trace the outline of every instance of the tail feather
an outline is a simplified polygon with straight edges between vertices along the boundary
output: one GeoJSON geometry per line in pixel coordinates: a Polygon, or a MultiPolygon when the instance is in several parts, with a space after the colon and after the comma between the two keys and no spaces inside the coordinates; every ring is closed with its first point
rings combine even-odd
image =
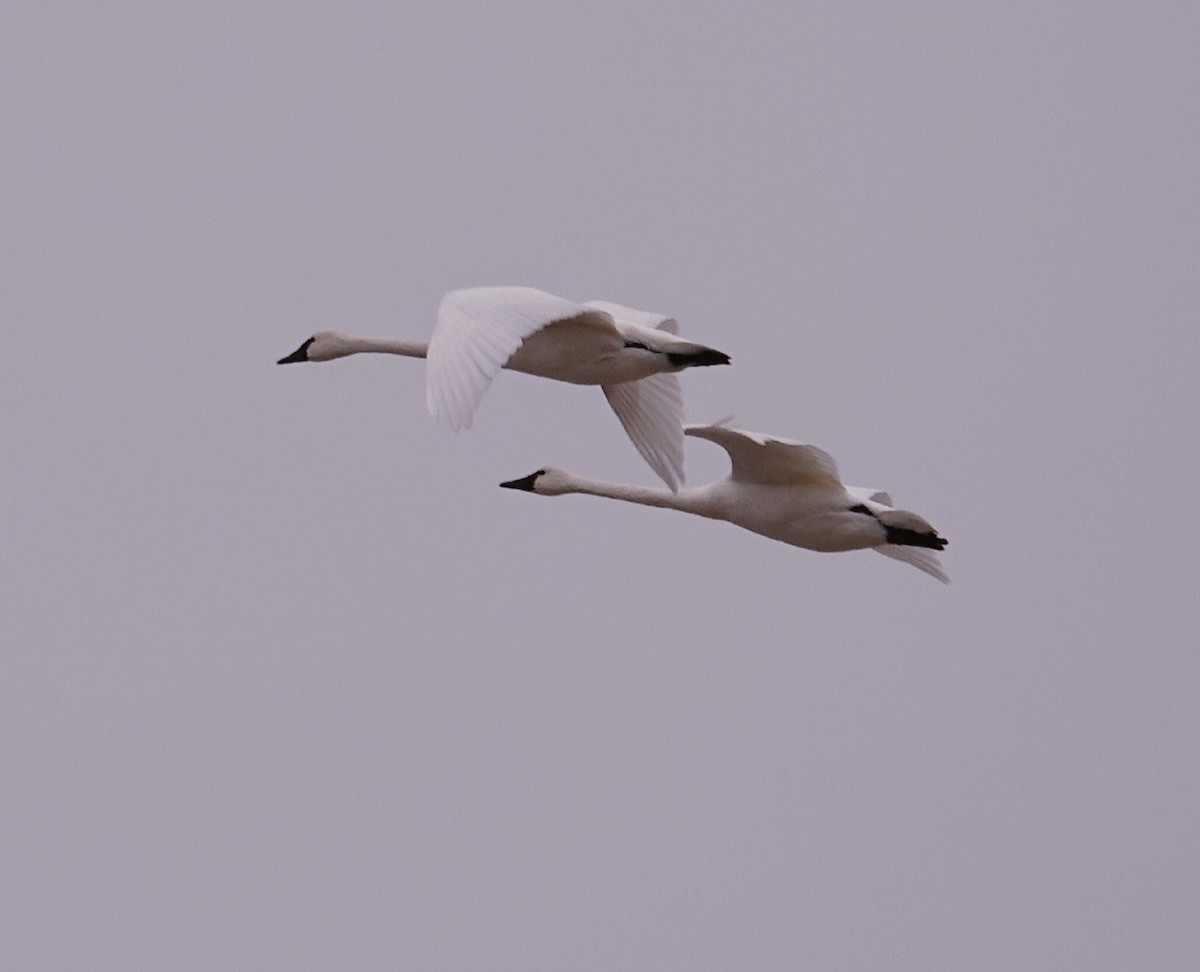
{"type": "Polygon", "coordinates": [[[948,541],[939,535],[932,525],[916,514],[903,510],[888,509],[873,512],[886,532],[887,543],[902,546],[924,547],[936,550],[944,550],[948,541]]]}
{"type": "Polygon", "coordinates": [[[722,365],[730,364],[730,357],[724,353],[714,349],[702,347],[695,351],[677,352],[667,352],[667,357],[671,365],[675,367],[688,367],[722,365]]]}
{"type": "Polygon", "coordinates": [[[946,584],[950,583],[949,577],[944,570],[936,554],[930,550],[911,546],[880,545],[871,549],[885,556],[911,565],[946,584]]]}
{"type": "Polygon", "coordinates": [[[892,545],[925,548],[942,551],[949,542],[935,532],[927,533],[884,524],[887,542],[892,545]]]}

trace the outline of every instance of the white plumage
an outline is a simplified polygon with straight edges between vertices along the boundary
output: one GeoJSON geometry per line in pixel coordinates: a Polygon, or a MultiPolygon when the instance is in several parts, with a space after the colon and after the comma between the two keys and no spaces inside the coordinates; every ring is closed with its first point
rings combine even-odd
{"type": "Polygon", "coordinates": [[[427,358],[426,399],[430,414],[456,431],[470,428],[476,408],[496,374],[503,368],[576,384],[600,385],[632,442],[654,471],[675,491],[683,484],[683,397],[675,372],[691,367],[729,363],[728,356],[709,347],[680,339],[675,319],[605,301],[576,303],[530,287],[504,286],[451,291],[442,300],[430,342],[357,338],[330,331],[317,333],[278,363],[325,361],[357,353],[372,352],[427,358]]]}
{"type": "Polygon", "coordinates": [[[730,454],[731,475],[708,485],[669,492],[661,489],[599,482],[551,466],[500,485],[546,495],[583,493],[676,510],[727,521],[758,534],[799,547],[826,552],[871,549],[911,565],[944,582],[949,582],[936,553],[948,543],[928,522],[913,512],[895,509],[887,492],[843,485],[833,456],[814,446],[716,424],[687,426],[685,434],[718,443],[730,454]]]}

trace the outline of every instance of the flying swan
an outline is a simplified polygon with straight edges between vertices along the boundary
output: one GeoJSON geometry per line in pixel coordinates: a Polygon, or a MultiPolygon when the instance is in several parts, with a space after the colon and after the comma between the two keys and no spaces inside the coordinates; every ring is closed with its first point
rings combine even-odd
{"type": "Polygon", "coordinates": [[[926,520],[911,512],[895,509],[887,492],[842,485],[834,458],[817,447],[718,424],[686,426],[685,434],[720,444],[730,455],[732,470],[727,478],[702,486],[670,492],[661,489],[596,481],[550,466],[500,486],[545,495],[583,493],[691,513],[708,518],[725,520],[755,533],[796,546],[824,552],[870,549],[913,566],[946,583],[950,583],[936,554],[948,544],[926,520]]]}
{"type": "Polygon", "coordinates": [[[329,360],[367,351],[427,359],[426,400],[430,414],[456,431],[470,428],[477,406],[499,369],[506,369],[577,384],[601,386],[616,415],[640,454],[674,492],[683,484],[683,398],[675,373],[687,367],[729,364],[727,354],[677,337],[678,325],[673,318],[604,301],[577,303],[529,287],[501,286],[451,291],[442,300],[430,341],[357,338],[330,331],[316,333],[278,364],[329,360]]]}

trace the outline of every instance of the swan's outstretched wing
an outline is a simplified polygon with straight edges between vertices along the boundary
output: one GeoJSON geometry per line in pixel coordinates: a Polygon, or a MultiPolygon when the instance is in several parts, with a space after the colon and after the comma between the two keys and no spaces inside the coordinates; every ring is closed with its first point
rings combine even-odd
{"type": "MultiPolygon", "coordinates": [[[[674,492],[685,482],[683,435],[684,406],[681,386],[675,373],[661,373],[636,381],[605,385],[603,389],[607,399],[636,448],[650,466],[674,492]]],[[[633,332],[656,332],[674,335],[678,332],[678,321],[662,314],[631,308],[610,301],[587,301],[584,306],[610,315],[617,329],[628,337],[633,332]]]]}
{"type": "Polygon", "coordinates": [[[888,557],[911,565],[941,581],[946,584],[950,583],[949,577],[944,570],[936,553],[931,550],[918,547],[887,544],[870,548],[888,557]]]}
{"type": "Polygon", "coordinates": [[[678,336],[679,326],[675,319],[655,312],[641,310],[602,300],[586,301],[583,306],[606,313],[611,316],[619,329],[623,325],[631,325],[635,328],[660,331],[678,336]]]}
{"type": "Polygon", "coordinates": [[[675,319],[659,313],[640,310],[606,301],[589,301],[583,306],[610,315],[617,331],[627,342],[642,346],[649,350],[672,356],[672,364],[683,366],[729,364],[729,356],[708,346],[679,338],[679,325],[675,319]]]}
{"type": "Polygon", "coordinates": [[[864,502],[874,502],[889,507],[894,507],[894,503],[889,493],[883,491],[870,488],[847,486],[846,489],[854,498],[864,502]]]}
{"type": "Polygon", "coordinates": [[[503,286],[474,288],[449,292],[443,299],[428,350],[426,389],[427,406],[431,414],[457,431],[470,427],[474,411],[496,374],[529,336],[553,323],[574,319],[586,320],[602,327],[613,327],[612,317],[600,309],[588,307],[529,287],[503,286]]]}
{"type": "Polygon", "coordinates": [[[684,407],[681,387],[676,373],[660,373],[643,379],[602,386],[611,406],[636,448],[650,466],[674,492],[684,483],[683,413],[684,407]]]}
{"type": "Polygon", "coordinates": [[[788,485],[837,490],[842,489],[836,462],[829,454],[814,446],[719,425],[691,425],[684,428],[685,434],[709,440],[722,446],[730,455],[732,466],[731,479],[741,482],[769,485],[788,485]]]}

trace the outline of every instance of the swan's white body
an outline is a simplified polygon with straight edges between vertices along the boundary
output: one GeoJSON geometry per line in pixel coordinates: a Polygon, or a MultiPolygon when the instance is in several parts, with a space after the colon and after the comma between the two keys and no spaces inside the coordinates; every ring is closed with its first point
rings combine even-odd
{"type": "Polygon", "coordinates": [[[688,425],[686,434],[718,443],[729,453],[733,469],[727,478],[702,486],[671,492],[654,488],[599,482],[551,467],[501,485],[547,495],[583,493],[676,510],[727,521],[748,530],[791,545],[824,552],[870,549],[910,564],[948,584],[948,579],[936,554],[947,543],[926,520],[911,512],[895,509],[887,492],[842,485],[834,457],[813,446],[718,425],[688,425]]]}
{"type": "Polygon", "coordinates": [[[675,372],[691,366],[729,363],[725,354],[677,337],[678,324],[672,318],[603,301],[575,303],[532,288],[507,286],[452,291],[443,298],[430,342],[357,338],[334,332],[319,332],[279,363],[326,361],[357,353],[376,352],[427,358],[426,396],[429,413],[457,431],[470,427],[475,409],[498,371],[506,369],[576,384],[599,385],[637,449],[656,473],[675,491],[683,484],[683,397],[675,372]]]}

